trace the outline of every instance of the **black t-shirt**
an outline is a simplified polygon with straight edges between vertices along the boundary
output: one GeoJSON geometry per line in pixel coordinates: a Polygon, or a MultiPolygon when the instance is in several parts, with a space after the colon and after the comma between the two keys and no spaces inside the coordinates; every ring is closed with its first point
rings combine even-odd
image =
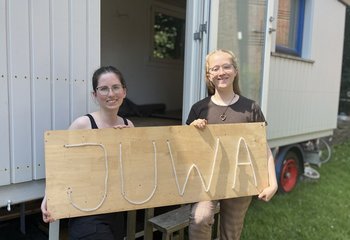
{"type": "Polygon", "coordinates": [[[209,125],[210,124],[239,123],[258,122],[266,122],[263,114],[258,104],[251,100],[240,95],[238,101],[228,106],[221,106],[217,105],[211,101],[211,97],[209,96],[199,101],[193,105],[190,111],[186,124],[191,124],[194,120],[199,119],[206,119],[209,125]],[[222,121],[220,116],[225,113],[226,117],[225,121],[222,121]]]}

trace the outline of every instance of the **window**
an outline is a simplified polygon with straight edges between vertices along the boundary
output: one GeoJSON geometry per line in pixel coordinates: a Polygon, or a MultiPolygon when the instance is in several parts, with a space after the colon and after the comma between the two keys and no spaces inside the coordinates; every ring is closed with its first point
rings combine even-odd
{"type": "Polygon", "coordinates": [[[170,11],[166,9],[159,7],[153,7],[152,16],[152,36],[151,43],[152,41],[151,58],[157,61],[166,62],[183,61],[184,57],[185,26],[184,13],[170,11]]]}
{"type": "Polygon", "coordinates": [[[296,56],[301,57],[302,51],[303,32],[304,22],[305,0],[279,0],[278,13],[277,25],[276,38],[276,51],[279,52],[296,56]]]}

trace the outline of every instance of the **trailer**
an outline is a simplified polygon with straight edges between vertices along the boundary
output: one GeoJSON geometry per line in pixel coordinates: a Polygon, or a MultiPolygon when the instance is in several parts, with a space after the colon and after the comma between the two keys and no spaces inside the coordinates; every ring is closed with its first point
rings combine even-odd
{"type": "Polygon", "coordinates": [[[236,53],[240,61],[240,84],[244,95],[258,102],[268,122],[268,141],[276,160],[276,170],[281,191],[288,192],[294,188],[298,178],[302,174],[306,156],[302,143],[332,134],[337,125],[337,118],[340,84],[346,9],[349,4],[347,0],[298,0],[294,1],[276,0],[146,0],[142,1],[86,0],[0,0],[0,114],[2,121],[0,128],[0,206],[7,206],[9,210],[12,204],[22,203],[43,197],[45,185],[44,134],[46,130],[67,129],[72,120],[97,108],[91,97],[91,75],[99,65],[114,65],[124,73],[128,87],[128,98],[138,104],[163,103],[166,107],[167,112],[180,111],[184,123],[192,104],[207,95],[204,79],[205,55],[212,50],[220,48],[229,49],[236,53]]]}

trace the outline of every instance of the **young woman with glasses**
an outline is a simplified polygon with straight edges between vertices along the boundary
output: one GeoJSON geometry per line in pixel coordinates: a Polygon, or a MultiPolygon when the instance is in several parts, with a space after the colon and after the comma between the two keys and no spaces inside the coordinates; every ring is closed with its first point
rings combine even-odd
{"type": "MultiPolygon", "coordinates": [[[[118,116],[119,109],[126,95],[126,85],[122,73],[117,69],[111,66],[106,67],[102,67],[96,70],[93,75],[92,80],[93,91],[92,94],[99,106],[99,110],[78,118],[69,126],[69,130],[78,129],[119,128],[134,127],[133,123],[129,120],[118,116]]],[[[69,239],[73,240],[78,239],[104,239],[108,240],[120,238],[121,232],[123,229],[123,217],[122,213],[112,213],[110,214],[105,214],[89,216],[79,217],[69,219],[69,239]]],[[[47,200],[45,196],[42,202],[41,207],[43,221],[47,223],[55,221],[47,210],[47,200]]]]}
{"type": "MultiPolygon", "coordinates": [[[[232,52],[225,50],[217,50],[207,55],[206,60],[206,84],[208,88],[209,96],[194,104],[191,109],[186,123],[202,130],[208,124],[242,123],[249,122],[266,122],[259,106],[253,101],[241,95],[239,87],[239,74],[236,57],[232,52]]],[[[243,227],[244,218],[251,201],[252,196],[212,201],[205,201],[196,203],[192,205],[189,229],[189,236],[191,240],[201,239],[202,240],[211,239],[211,227],[214,222],[214,212],[217,204],[220,202],[220,240],[231,240],[240,239],[241,232],[243,227]]],[[[277,183],[274,162],[270,149],[268,147],[268,160],[269,186],[262,191],[257,197],[267,202],[271,199],[277,190],[277,183]]]]}

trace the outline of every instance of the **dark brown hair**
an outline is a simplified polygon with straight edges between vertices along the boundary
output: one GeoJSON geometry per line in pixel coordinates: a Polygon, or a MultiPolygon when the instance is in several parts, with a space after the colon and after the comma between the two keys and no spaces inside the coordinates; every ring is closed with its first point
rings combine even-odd
{"type": "Polygon", "coordinates": [[[112,66],[102,66],[94,72],[92,79],[92,83],[93,91],[96,92],[96,87],[97,89],[99,79],[102,74],[106,73],[110,73],[110,72],[115,74],[119,79],[121,83],[123,88],[126,88],[126,86],[124,78],[121,72],[116,68],[112,66]]]}

